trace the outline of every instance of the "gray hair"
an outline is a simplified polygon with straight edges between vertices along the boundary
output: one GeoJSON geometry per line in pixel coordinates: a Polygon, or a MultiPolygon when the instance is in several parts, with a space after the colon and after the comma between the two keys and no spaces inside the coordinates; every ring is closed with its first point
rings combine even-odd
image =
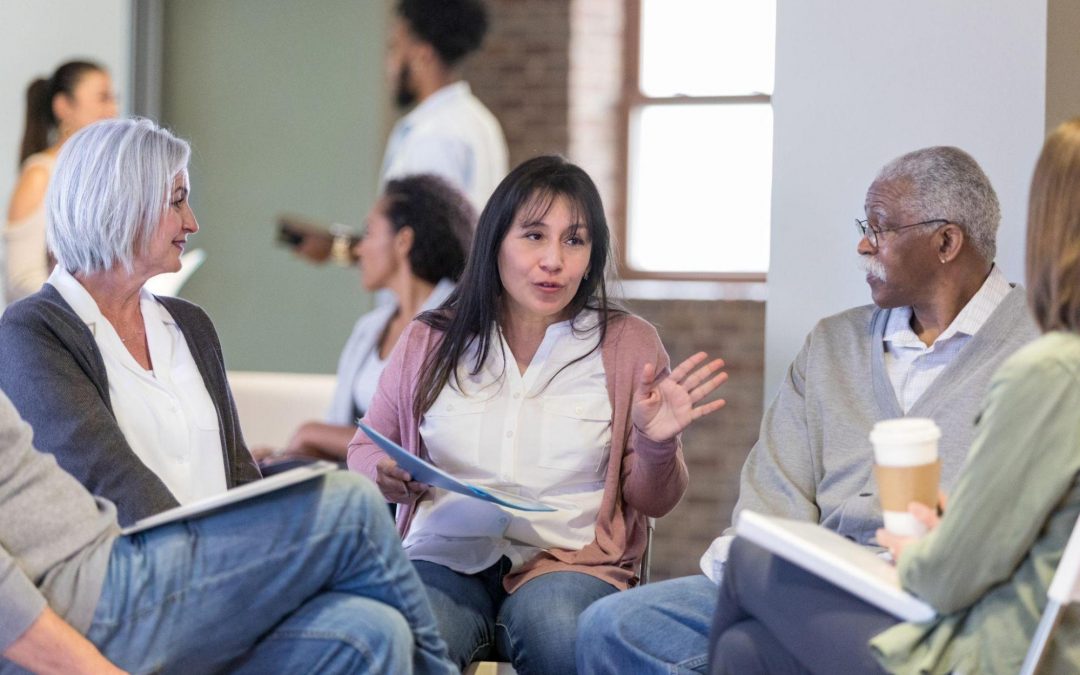
{"type": "Polygon", "coordinates": [[[993,262],[996,254],[996,235],[1001,217],[997,195],[988,178],[973,157],[959,148],[947,146],[936,146],[910,152],[889,162],[879,173],[874,182],[907,181],[912,189],[905,191],[901,206],[911,215],[920,220],[945,219],[960,226],[971,241],[975,251],[988,262],[993,262]]]}
{"type": "Polygon", "coordinates": [[[119,266],[131,273],[136,255],[144,251],[159,223],[170,199],[174,177],[185,170],[190,156],[190,145],[148,119],[116,119],[97,122],[82,129],[67,141],[59,154],[46,197],[47,243],[60,265],[72,273],[91,273],[109,270],[119,266]]]}

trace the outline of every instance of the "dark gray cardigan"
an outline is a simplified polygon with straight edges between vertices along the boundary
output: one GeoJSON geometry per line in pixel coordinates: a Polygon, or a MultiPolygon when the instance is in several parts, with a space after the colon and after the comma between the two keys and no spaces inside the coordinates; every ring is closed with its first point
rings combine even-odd
{"type": "MultiPolygon", "coordinates": [[[[122,435],[111,406],[106,370],[92,333],[54,287],[47,283],[38,292],[8,307],[0,320],[0,386],[32,428],[35,448],[53,454],[62,467],[77,478],[88,490],[115,503],[122,526],[179,504],[158,476],[142,463],[122,435]]],[[[245,445],[227,379],[219,340],[209,318],[200,307],[178,298],[158,297],[182,332],[217,411],[228,488],[259,479],[260,473],[245,445]]]]}

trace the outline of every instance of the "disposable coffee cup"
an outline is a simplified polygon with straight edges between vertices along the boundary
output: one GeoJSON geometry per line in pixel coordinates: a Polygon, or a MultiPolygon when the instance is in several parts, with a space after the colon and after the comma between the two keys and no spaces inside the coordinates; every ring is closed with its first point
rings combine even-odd
{"type": "Polygon", "coordinates": [[[933,509],[937,506],[940,477],[940,462],[938,456],[938,441],[941,435],[940,429],[931,418],[899,418],[877,422],[870,433],[875,459],[875,474],[881,499],[885,529],[900,536],[919,537],[926,533],[926,527],[907,511],[910,502],[919,502],[933,509]]]}

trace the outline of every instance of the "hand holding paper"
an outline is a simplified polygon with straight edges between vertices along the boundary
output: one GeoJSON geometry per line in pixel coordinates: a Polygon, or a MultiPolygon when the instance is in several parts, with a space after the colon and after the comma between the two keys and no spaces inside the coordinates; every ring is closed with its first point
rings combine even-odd
{"type": "Polygon", "coordinates": [[[405,504],[413,502],[426,491],[427,485],[413,480],[410,474],[399,466],[393,459],[388,458],[379,461],[376,468],[377,472],[376,483],[383,495],[391,502],[405,504]]]}
{"type": "MultiPolygon", "coordinates": [[[[518,510],[529,511],[555,511],[555,509],[536,500],[492,488],[475,486],[461,481],[437,467],[410,453],[403,448],[365,424],[359,423],[359,428],[381,448],[397,466],[396,479],[388,472],[388,480],[397,480],[403,485],[415,485],[421,487],[425,484],[518,510]],[[412,479],[406,483],[405,475],[412,479]]],[[[399,503],[410,503],[416,496],[412,496],[407,500],[399,503]]],[[[381,478],[383,471],[381,463],[378,470],[381,478]]],[[[411,494],[413,488],[408,488],[407,492],[411,494]]]]}

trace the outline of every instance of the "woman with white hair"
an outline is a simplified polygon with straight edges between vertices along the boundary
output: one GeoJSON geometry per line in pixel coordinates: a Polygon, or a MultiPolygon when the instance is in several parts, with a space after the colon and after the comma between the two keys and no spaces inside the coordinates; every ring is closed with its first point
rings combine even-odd
{"type": "Polygon", "coordinates": [[[34,446],[49,453],[92,492],[116,503],[121,525],[256,480],[261,476],[243,441],[227,380],[219,341],[210,319],[199,307],[178,298],[153,296],[143,285],[156,274],[178,271],[187,238],[200,229],[188,201],[188,144],[146,119],[100,121],[74,134],[61,151],[46,199],[48,244],[58,263],[42,290],[10,306],[0,321],[0,386],[34,430],[34,446]]]}

